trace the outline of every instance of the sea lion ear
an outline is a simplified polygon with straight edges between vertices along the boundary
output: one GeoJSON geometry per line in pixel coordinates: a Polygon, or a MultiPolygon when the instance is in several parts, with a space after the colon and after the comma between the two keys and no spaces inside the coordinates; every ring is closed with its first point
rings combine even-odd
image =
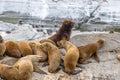
{"type": "Polygon", "coordinates": [[[12,69],[14,67],[12,66],[8,66],[8,69],[12,69]]]}

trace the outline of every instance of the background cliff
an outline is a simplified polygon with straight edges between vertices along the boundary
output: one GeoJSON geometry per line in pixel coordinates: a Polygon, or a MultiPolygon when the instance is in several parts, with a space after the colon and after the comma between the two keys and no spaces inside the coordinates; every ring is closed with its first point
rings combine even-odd
{"type": "Polygon", "coordinates": [[[116,22],[118,25],[120,20],[120,9],[119,11],[120,5],[119,6],[120,1],[118,0],[0,0],[0,11],[2,18],[3,16],[12,17],[25,17],[26,15],[26,18],[34,17],[37,18],[44,20],[45,19],[50,20],[48,19],[55,20],[53,19],[57,20],[65,18],[68,18],[76,20],[78,22],[83,18],[87,16],[90,16],[90,14],[99,4],[100,6],[96,11],[94,14],[94,17],[95,19],[107,22],[116,22]]]}

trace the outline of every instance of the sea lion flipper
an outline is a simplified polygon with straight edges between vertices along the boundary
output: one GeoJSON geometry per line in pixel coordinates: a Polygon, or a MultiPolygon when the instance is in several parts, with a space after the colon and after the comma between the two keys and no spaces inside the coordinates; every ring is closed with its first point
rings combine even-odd
{"type": "Polygon", "coordinates": [[[46,63],[43,64],[42,67],[45,67],[49,65],[47,61],[46,63]]]}
{"type": "Polygon", "coordinates": [[[93,59],[97,61],[99,64],[100,61],[98,55],[96,53],[93,55],[93,59]]]}
{"type": "Polygon", "coordinates": [[[61,67],[57,68],[56,72],[60,71],[61,69],[61,67]]]}
{"type": "Polygon", "coordinates": [[[81,64],[85,64],[92,63],[91,61],[87,61],[86,59],[83,59],[79,60],[80,65],[81,64]]]}
{"type": "Polygon", "coordinates": [[[84,69],[86,68],[80,65],[82,64],[77,63],[76,67],[82,68],[84,69]]]}
{"type": "Polygon", "coordinates": [[[42,70],[37,66],[35,67],[34,68],[34,72],[36,72],[40,74],[48,74],[46,72],[42,70]]]}
{"type": "Polygon", "coordinates": [[[78,69],[80,70],[74,70],[76,71],[71,74],[74,75],[75,75],[83,71],[81,70],[83,69],[78,69]]]}

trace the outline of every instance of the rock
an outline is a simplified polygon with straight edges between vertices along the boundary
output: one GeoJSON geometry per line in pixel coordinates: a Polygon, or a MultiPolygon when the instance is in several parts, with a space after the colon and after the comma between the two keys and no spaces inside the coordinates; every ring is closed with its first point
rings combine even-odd
{"type": "MultiPolygon", "coordinates": [[[[77,32],[77,34],[72,34],[72,36],[70,40],[71,42],[77,46],[79,46],[87,44],[91,42],[93,42],[99,39],[100,38],[105,38],[106,40],[105,45],[98,51],[98,55],[100,59],[100,63],[97,62],[92,59],[88,59],[93,62],[92,63],[86,64],[81,64],[82,67],[85,67],[81,69],[84,70],[80,73],[76,75],[69,75],[64,72],[61,70],[56,73],[49,73],[48,70],[48,66],[44,67],[42,67],[43,63],[35,63],[36,65],[40,67],[40,69],[46,72],[48,74],[41,74],[34,72],[33,73],[32,80],[119,80],[120,78],[120,61],[118,60],[117,60],[116,56],[119,55],[120,55],[120,48],[119,50],[120,46],[120,33],[109,34],[109,32],[92,32],[84,33],[86,32],[80,33],[77,32]]],[[[0,63],[9,64],[9,65],[13,65],[17,60],[18,59],[10,57],[6,57],[2,60],[0,60],[0,63]]],[[[65,55],[65,51],[61,49],[63,53],[62,57],[63,56],[65,55]]],[[[81,68],[76,67],[76,71],[77,70],[81,68]]]]}

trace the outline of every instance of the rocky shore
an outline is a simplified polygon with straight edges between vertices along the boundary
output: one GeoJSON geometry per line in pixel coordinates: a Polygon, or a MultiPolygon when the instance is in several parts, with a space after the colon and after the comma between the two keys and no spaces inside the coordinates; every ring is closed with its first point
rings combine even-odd
{"type": "MultiPolygon", "coordinates": [[[[119,62],[116,58],[116,55],[120,54],[120,33],[116,32],[112,34],[111,34],[108,32],[80,32],[76,34],[73,31],[70,41],[77,46],[81,46],[91,42],[93,42],[99,39],[100,38],[105,38],[106,40],[104,46],[98,51],[98,55],[100,59],[100,62],[98,63],[92,59],[88,59],[93,62],[92,63],[86,64],[81,64],[81,66],[85,67],[81,70],[84,70],[80,73],[76,75],[69,75],[65,73],[61,70],[54,74],[48,72],[47,70],[48,66],[44,67],[42,67],[42,64],[44,63],[36,63],[36,65],[39,65],[40,69],[46,72],[48,74],[41,74],[34,72],[33,75],[32,80],[119,80],[120,78],[119,73],[120,75],[120,60],[119,62]]],[[[14,64],[17,60],[18,59],[10,57],[6,57],[2,60],[0,60],[0,63],[8,64],[10,65],[14,64]]],[[[78,69],[80,68],[75,68],[78,69]]]]}

